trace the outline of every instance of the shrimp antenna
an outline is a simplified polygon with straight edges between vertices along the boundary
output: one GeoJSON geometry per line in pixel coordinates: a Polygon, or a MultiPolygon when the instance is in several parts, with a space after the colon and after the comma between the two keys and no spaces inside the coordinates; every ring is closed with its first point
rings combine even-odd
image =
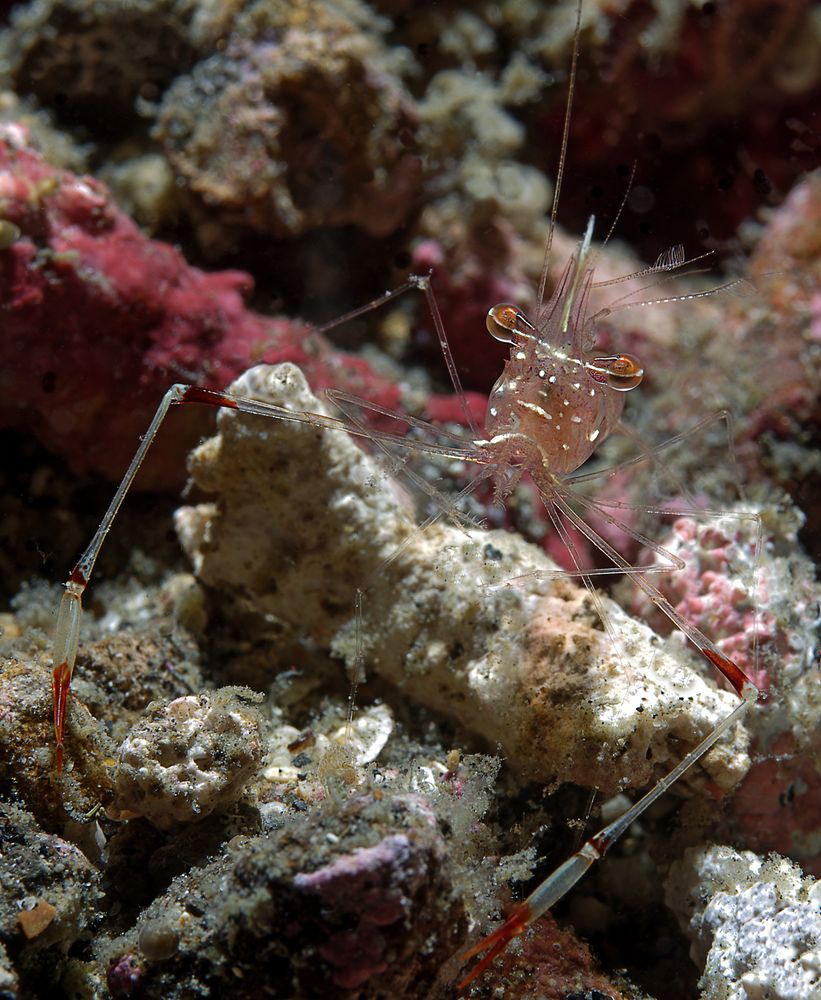
{"type": "Polygon", "coordinates": [[[634,182],[638,162],[634,159],[631,169],[629,177],[621,202],[604,240],[601,246],[604,248],[612,237],[625,208],[634,182]]]}
{"type": "Polygon", "coordinates": [[[557,218],[558,208],[567,155],[570,125],[575,88],[579,49],[581,25],[582,0],[577,1],[576,18],[567,102],[565,112],[559,162],[557,173],[548,234],[546,242],[537,299],[536,318],[538,328],[543,306],[553,240],[557,218]]]}

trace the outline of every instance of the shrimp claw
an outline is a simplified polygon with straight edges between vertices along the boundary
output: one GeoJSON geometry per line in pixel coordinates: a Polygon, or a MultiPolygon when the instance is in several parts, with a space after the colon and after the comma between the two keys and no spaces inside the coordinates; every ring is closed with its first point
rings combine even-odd
{"type": "Polygon", "coordinates": [[[463,990],[491,964],[493,960],[505,950],[510,941],[521,934],[533,920],[528,902],[526,901],[517,905],[507,919],[494,931],[465,952],[462,957],[463,962],[467,962],[483,952],[488,951],[481,959],[459,983],[457,987],[459,991],[463,990]]]}

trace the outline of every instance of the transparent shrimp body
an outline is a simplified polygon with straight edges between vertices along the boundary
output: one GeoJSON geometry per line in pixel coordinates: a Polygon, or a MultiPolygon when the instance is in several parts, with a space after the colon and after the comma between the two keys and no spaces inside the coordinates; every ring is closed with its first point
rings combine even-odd
{"type": "MultiPolygon", "coordinates": [[[[565,517],[571,527],[581,531],[611,565],[632,576],[637,586],[729,681],[741,700],[734,710],[715,725],[705,738],[624,813],[585,842],[581,848],[545,878],[526,899],[514,906],[505,922],[462,955],[463,962],[482,956],[456,988],[463,991],[518,935],[563,897],[646,809],[662,795],[730,729],[757,700],[758,690],[744,672],[672,606],[665,596],[574,512],[568,501],[573,494],[572,485],[563,482],[590,457],[598,446],[619,426],[626,391],[640,385],[644,371],[636,358],[627,354],[597,357],[593,350],[596,320],[610,310],[588,315],[589,294],[594,285],[591,246],[593,223],[591,219],[577,256],[571,258],[551,299],[534,325],[512,304],[499,304],[488,311],[487,326],[494,338],[511,344],[511,355],[491,394],[486,421],[487,441],[476,441],[476,447],[498,470],[497,489],[502,495],[509,493],[518,476],[510,474],[511,463],[529,472],[540,493],[547,512],[575,559],[573,546],[562,526],[565,517]]],[[[679,253],[662,257],[648,273],[678,265],[679,253]]],[[[576,562],[576,573],[597,601],[590,575],[576,562]]]]}
{"type": "Polygon", "coordinates": [[[564,477],[581,467],[618,424],[624,405],[624,392],[639,385],[644,372],[636,358],[623,354],[600,358],[592,353],[593,323],[585,317],[593,275],[590,248],[593,224],[592,217],[579,253],[570,260],[556,290],[534,326],[513,304],[498,304],[489,311],[486,324],[493,338],[511,344],[511,355],[490,394],[485,424],[487,440],[479,443],[502,467],[517,464],[529,470],[543,485],[553,477],[564,477]]]}

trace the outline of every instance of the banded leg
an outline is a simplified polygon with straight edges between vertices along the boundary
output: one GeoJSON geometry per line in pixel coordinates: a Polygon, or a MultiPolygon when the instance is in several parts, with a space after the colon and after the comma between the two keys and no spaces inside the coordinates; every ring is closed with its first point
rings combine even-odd
{"type": "MultiPolygon", "coordinates": [[[[712,748],[725,732],[742,719],[749,707],[758,700],[758,689],[747,679],[740,692],[742,700],[732,712],[717,724],[713,730],[668,773],[622,815],[604,827],[585,842],[580,849],[558,867],[522,902],[517,904],[510,916],[494,931],[464,953],[462,961],[468,961],[485,952],[483,956],[456,987],[462,991],[500,955],[510,942],[567,894],[597,861],[601,860],[609,849],[644,812],[659,798],[692,766],[712,748]]],[[[738,667],[732,664],[734,670],[740,672],[738,667]]]]}
{"type": "MultiPolygon", "coordinates": [[[[82,614],[82,598],[91,578],[96,561],[114,520],[169,410],[176,405],[193,403],[232,409],[245,413],[273,419],[281,419],[344,432],[385,444],[397,445],[405,449],[482,464],[480,456],[473,454],[454,439],[452,444],[438,444],[433,442],[407,441],[403,435],[367,428],[361,423],[351,422],[321,413],[293,410],[275,404],[238,396],[197,386],[178,383],[170,387],[161,401],[91,541],[68,576],[59,609],[53,652],[53,719],[56,748],[55,764],[58,774],[62,769],[68,697],[78,649],[82,614]]],[[[424,288],[426,279],[418,279],[424,288]]],[[[415,281],[407,287],[418,287],[415,281]]]]}

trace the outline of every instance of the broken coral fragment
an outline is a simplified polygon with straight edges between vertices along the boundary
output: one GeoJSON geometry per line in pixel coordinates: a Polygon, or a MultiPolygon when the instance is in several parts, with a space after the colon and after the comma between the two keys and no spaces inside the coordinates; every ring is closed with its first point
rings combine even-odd
{"type": "MultiPolygon", "coordinates": [[[[679,661],[649,629],[602,596],[601,600],[622,648],[615,651],[588,591],[567,579],[551,580],[556,571],[544,554],[515,535],[453,527],[437,521],[423,531],[416,529],[396,486],[348,435],[296,422],[245,417],[232,410],[219,414],[220,434],[193,452],[189,469],[198,485],[215,495],[216,502],[177,511],[177,530],[202,582],[221,591],[225,612],[253,607],[332,649],[353,669],[358,653],[352,608],[357,587],[364,589],[361,645],[367,667],[422,704],[447,714],[492,745],[501,744],[513,770],[528,780],[576,781],[610,791],[645,783],[680,760],[685,748],[703,737],[737,702],[732,694],[717,690],[679,661]]],[[[303,411],[325,412],[295,367],[254,368],[232,385],[232,391],[303,411]]],[[[703,762],[711,780],[726,790],[747,770],[746,737],[741,727],[703,762]]]]}
{"type": "Polygon", "coordinates": [[[236,801],[261,759],[260,715],[250,702],[260,699],[247,689],[224,688],[211,692],[179,698],[169,703],[150,706],[146,716],[129,731],[120,749],[115,781],[115,808],[124,814],[144,816],[160,829],[202,818],[218,807],[236,801]]]}

